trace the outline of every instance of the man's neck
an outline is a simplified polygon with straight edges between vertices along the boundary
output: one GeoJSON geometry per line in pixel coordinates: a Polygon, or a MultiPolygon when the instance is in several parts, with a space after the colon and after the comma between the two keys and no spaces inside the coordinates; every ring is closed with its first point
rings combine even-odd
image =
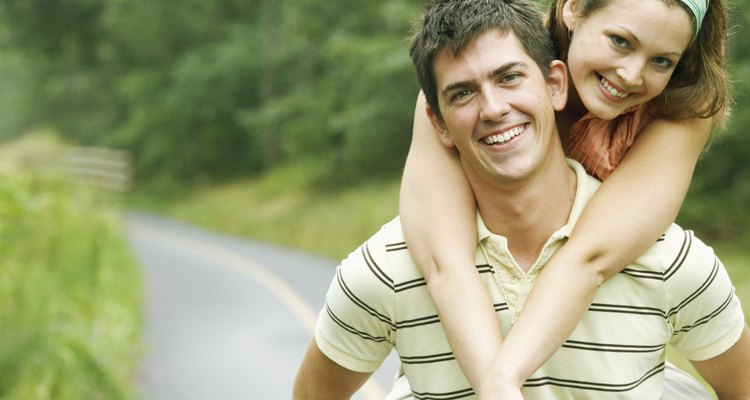
{"type": "Polygon", "coordinates": [[[576,174],[568,165],[563,156],[558,160],[551,161],[549,166],[533,177],[525,181],[507,185],[482,185],[480,190],[475,190],[479,210],[483,220],[489,230],[508,239],[509,248],[515,259],[524,270],[528,271],[538,257],[544,245],[553,233],[567,223],[575,197],[576,185],[576,174]]]}

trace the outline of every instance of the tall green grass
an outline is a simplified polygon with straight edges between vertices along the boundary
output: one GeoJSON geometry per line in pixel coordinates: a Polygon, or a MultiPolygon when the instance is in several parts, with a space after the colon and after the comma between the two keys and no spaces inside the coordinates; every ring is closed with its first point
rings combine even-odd
{"type": "Polygon", "coordinates": [[[139,347],[141,289],[139,272],[122,237],[117,213],[107,205],[107,198],[80,188],[71,188],[62,182],[16,173],[12,175],[3,173],[0,177],[0,399],[124,399],[132,397],[131,387],[139,355],[139,347]]]}
{"type": "Polygon", "coordinates": [[[398,180],[364,182],[360,185],[343,189],[331,190],[322,189],[309,179],[316,165],[281,168],[258,178],[195,189],[191,191],[173,191],[165,196],[133,195],[130,200],[132,207],[148,209],[217,230],[292,247],[337,259],[341,259],[356,248],[398,213],[398,194],[399,184],[398,180]]]}

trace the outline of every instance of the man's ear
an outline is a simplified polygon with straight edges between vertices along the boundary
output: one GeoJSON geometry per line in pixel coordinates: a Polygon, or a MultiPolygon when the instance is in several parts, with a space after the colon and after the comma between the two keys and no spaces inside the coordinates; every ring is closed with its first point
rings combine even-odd
{"type": "Polygon", "coordinates": [[[562,16],[563,22],[570,32],[574,32],[575,16],[575,12],[576,0],[567,0],[564,5],[562,11],[562,16]]]}
{"type": "Polygon", "coordinates": [[[562,61],[554,60],[549,67],[549,73],[547,81],[548,87],[550,91],[551,102],[555,111],[561,111],[566,106],[568,91],[568,74],[566,65],[562,61]]]}
{"type": "Polygon", "coordinates": [[[442,117],[437,115],[436,114],[430,105],[426,105],[426,110],[427,114],[435,132],[437,134],[438,138],[442,144],[446,147],[451,148],[455,145],[451,137],[446,124],[442,117]]]}

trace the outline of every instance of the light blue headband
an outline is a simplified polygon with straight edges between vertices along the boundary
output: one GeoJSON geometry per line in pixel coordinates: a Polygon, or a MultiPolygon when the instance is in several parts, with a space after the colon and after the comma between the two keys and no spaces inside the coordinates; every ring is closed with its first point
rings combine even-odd
{"type": "Polygon", "coordinates": [[[695,23],[696,27],[695,32],[696,37],[702,25],[702,22],[707,11],[709,0],[680,0],[693,14],[695,18],[695,23]]]}

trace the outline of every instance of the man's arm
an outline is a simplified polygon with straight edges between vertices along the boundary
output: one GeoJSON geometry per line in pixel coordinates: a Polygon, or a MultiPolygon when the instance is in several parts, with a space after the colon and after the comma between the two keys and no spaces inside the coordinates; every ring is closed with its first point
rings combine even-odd
{"type": "Polygon", "coordinates": [[[308,348],[296,377],[293,392],[293,400],[305,400],[324,399],[328,400],[349,399],[367,380],[371,374],[352,371],[337,364],[322,353],[313,338],[308,348]]]}
{"type": "Polygon", "coordinates": [[[691,362],[700,374],[712,387],[720,400],[746,400],[750,399],[750,329],[746,326],[737,343],[723,353],[715,357],[702,361],[693,361],[691,362]]]}

